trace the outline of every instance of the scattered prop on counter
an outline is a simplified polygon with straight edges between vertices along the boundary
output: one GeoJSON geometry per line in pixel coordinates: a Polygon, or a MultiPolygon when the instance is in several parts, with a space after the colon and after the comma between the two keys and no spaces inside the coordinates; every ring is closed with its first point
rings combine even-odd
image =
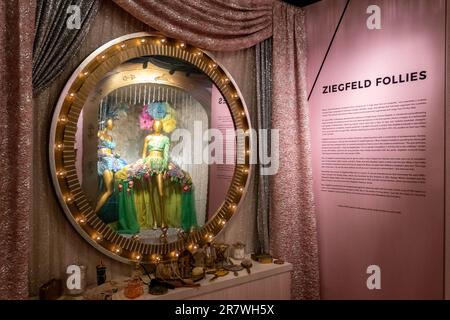
{"type": "Polygon", "coordinates": [[[285,263],[283,259],[276,259],[272,262],[275,264],[281,265],[285,263]]]}
{"type": "Polygon", "coordinates": [[[192,269],[192,280],[195,282],[202,280],[205,276],[205,269],[203,267],[197,266],[192,269]]]}
{"type": "Polygon", "coordinates": [[[128,298],[130,299],[134,299],[140,296],[144,293],[143,284],[141,280],[139,279],[133,279],[131,280],[130,280],[127,286],[124,290],[124,295],[128,298]]]}
{"type": "Polygon", "coordinates": [[[239,275],[238,271],[240,271],[244,269],[245,268],[241,265],[231,264],[224,265],[224,267],[225,270],[233,272],[234,276],[238,276],[239,275]]]}
{"type": "Polygon", "coordinates": [[[162,282],[163,284],[167,284],[169,289],[174,289],[180,287],[198,287],[201,285],[197,283],[196,283],[191,279],[177,279],[175,280],[167,280],[162,282]]]}
{"type": "Polygon", "coordinates": [[[241,266],[245,268],[246,269],[248,274],[252,273],[251,272],[250,268],[253,266],[252,261],[249,259],[245,259],[241,262],[241,266]]]}
{"type": "Polygon", "coordinates": [[[269,264],[273,262],[273,257],[269,254],[263,253],[259,253],[257,254],[253,254],[251,255],[251,259],[257,262],[264,264],[269,264]]]}
{"type": "Polygon", "coordinates": [[[233,245],[233,258],[237,260],[243,260],[245,257],[245,244],[241,243],[242,242],[238,242],[234,244],[233,245]]]}
{"type": "Polygon", "coordinates": [[[50,280],[40,287],[39,292],[39,299],[42,300],[57,300],[62,295],[63,291],[62,283],[61,279],[52,279],[50,280]]]}
{"type": "Polygon", "coordinates": [[[204,267],[206,263],[206,258],[205,253],[203,249],[199,250],[197,250],[193,253],[194,263],[195,267],[204,267]]]}
{"type": "Polygon", "coordinates": [[[140,296],[144,293],[143,282],[141,278],[141,273],[139,269],[139,265],[136,265],[136,269],[134,270],[132,278],[128,283],[124,290],[124,294],[127,298],[132,299],[138,298],[140,296]]]}
{"type": "Polygon", "coordinates": [[[224,277],[224,276],[228,275],[229,272],[227,270],[221,269],[215,272],[213,277],[209,280],[211,282],[215,280],[220,277],[224,277]]]}
{"type": "Polygon", "coordinates": [[[205,266],[208,268],[213,268],[215,263],[216,257],[215,247],[211,245],[212,244],[208,242],[203,249],[205,256],[205,266]]]}
{"type": "Polygon", "coordinates": [[[216,254],[215,264],[221,267],[225,264],[228,258],[229,245],[224,243],[218,243],[214,245],[214,246],[216,254]]]}
{"type": "Polygon", "coordinates": [[[195,261],[193,256],[189,250],[184,250],[178,259],[178,269],[180,277],[184,279],[193,277],[192,276],[192,270],[195,265],[195,261]]]}
{"type": "Polygon", "coordinates": [[[150,281],[149,288],[149,293],[153,295],[162,295],[167,293],[169,288],[167,283],[163,283],[159,280],[157,279],[153,279],[150,281]]]}
{"type": "Polygon", "coordinates": [[[117,291],[117,289],[111,289],[100,293],[100,300],[112,300],[114,293],[118,292],[117,291]]]}
{"type": "Polygon", "coordinates": [[[96,266],[96,267],[97,285],[101,285],[105,283],[106,281],[106,275],[107,267],[103,265],[102,260],[101,260],[99,265],[96,266]]]}
{"type": "Polygon", "coordinates": [[[116,282],[118,281],[110,281],[90,289],[86,290],[83,295],[83,299],[88,300],[112,300],[114,294],[123,289],[128,285],[128,282],[122,281],[116,282]]]}

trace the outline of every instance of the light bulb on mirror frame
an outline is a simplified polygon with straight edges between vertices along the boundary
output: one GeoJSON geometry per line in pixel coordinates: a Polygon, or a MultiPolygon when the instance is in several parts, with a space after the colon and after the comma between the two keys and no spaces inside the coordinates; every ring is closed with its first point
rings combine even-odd
{"type": "Polygon", "coordinates": [[[158,263],[161,259],[160,255],[158,254],[154,254],[151,256],[151,260],[154,262],[158,263]]]}
{"type": "Polygon", "coordinates": [[[207,233],[206,235],[205,233],[205,239],[207,242],[211,242],[213,238],[213,235],[211,233],[207,233]]]}
{"type": "Polygon", "coordinates": [[[70,194],[64,196],[64,201],[69,204],[73,202],[74,200],[73,196],[70,194]]]}
{"type": "Polygon", "coordinates": [[[66,116],[62,115],[58,120],[59,120],[59,122],[64,124],[67,123],[68,120],[66,116]]]}
{"type": "Polygon", "coordinates": [[[189,244],[187,248],[188,248],[188,250],[192,252],[198,249],[198,245],[195,243],[193,242],[189,244]]]}
{"type": "Polygon", "coordinates": [[[57,172],[57,176],[60,178],[64,178],[66,176],[67,172],[63,169],[58,171],[57,172]]]}
{"type": "Polygon", "coordinates": [[[84,215],[80,215],[75,219],[78,224],[83,225],[86,223],[86,219],[84,215]]]}

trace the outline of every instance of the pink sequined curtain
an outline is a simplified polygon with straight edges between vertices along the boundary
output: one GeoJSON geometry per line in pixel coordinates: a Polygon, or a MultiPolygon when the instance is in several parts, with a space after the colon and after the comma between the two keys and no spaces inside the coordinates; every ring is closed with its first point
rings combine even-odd
{"type": "Polygon", "coordinates": [[[319,299],[319,282],[318,251],[316,227],[316,222],[312,189],[312,175],[310,137],[306,90],[306,44],[304,11],[284,3],[278,2],[274,4],[273,17],[273,102],[272,127],[280,130],[280,164],[278,174],[272,177],[270,187],[272,197],[270,217],[270,236],[272,253],[292,263],[294,267],[292,287],[292,294],[294,299],[319,299]]]}
{"type": "Polygon", "coordinates": [[[155,29],[160,31],[167,35],[178,39],[182,39],[196,46],[210,50],[223,51],[230,51],[248,48],[272,36],[272,12],[273,0],[181,0],[115,0],[113,1],[138,19],[155,29]]]}
{"type": "Polygon", "coordinates": [[[0,185],[2,189],[0,196],[0,299],[24,299],[28,297],[28,269],[29,237],[30,233],[29,222],[32,206],[32,121],[33,117],[32,96],[32,55],[34,32],[35,0],[0,1],[0,118],[0,185]]]}

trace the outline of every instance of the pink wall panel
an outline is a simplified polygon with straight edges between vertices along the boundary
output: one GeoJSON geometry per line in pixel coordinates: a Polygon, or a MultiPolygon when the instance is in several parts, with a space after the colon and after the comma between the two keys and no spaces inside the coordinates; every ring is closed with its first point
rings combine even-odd
{"type": "MultiPolygon", "coordinates": [[[[445,0],[428,1],[424,0],[352,0],[348,8],[310,100],[310,110],[313,156],[314,188],[319,226],[322,297],[326,299],[378,299],[444,298],[444,192],[445,38],[445,0]],[[369,30],[365,24],[369,15],[365,12],[369,5],[378,5],[381,10],[381,30],[369,30]],[[365,271],[370,264],[381,267],[381,289],[369,290],[365,283],[369,276],[365,271]],[[348,90],[323,94],[323,86],[350,83],[348,90]],[[378,77],[395,77],[389,85],[375,83],[378,77]],[[370,80],[371,84],[368,88],[351,89],[354,81],[356,88],[366,80],[370,80]]],[[[308,85],[310,89],[346,1],[324,0],[307,8],[308,60],[308,85]]]]}

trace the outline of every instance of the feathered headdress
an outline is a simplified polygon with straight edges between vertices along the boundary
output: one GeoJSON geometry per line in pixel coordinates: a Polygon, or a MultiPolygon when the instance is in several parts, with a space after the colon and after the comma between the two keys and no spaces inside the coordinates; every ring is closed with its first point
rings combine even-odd
{"type": "Polygon", "coordinates": [[[100,129],[103,129],[108,119],[112,119],[115,120],[119,119],[119,115],[125,114],[126,116],[128,109],[129,111],[129,105],[125,103],[121,102],[117,103],[108,103],[109,101],[108,100],[105,104],[101,104],[99,111],[99,123],[100,129]]]}
{"type": "Polygon", "coordinates": [[[144,105],[141,113],[139,118],[140,122],[140,129],[152,130],[154,121],[157,120],[162,122],[163,131],[167,133],[171,133],[176,127],[175,111],[168,102],[164,101],[155,101],[148,105],[144,105]]]}

